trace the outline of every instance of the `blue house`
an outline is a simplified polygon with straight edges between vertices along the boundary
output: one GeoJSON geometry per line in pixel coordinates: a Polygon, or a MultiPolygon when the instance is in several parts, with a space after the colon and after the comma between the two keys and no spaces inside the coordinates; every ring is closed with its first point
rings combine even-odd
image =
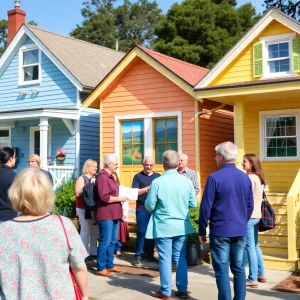
{"type": "Polygon", "coordinates": [[[17,172],[26,167],[29,154],[35,153],[41,156],[41,168],[51,171],[54,179],[55,188],[70,175],[78,175],[85,160],[89,158],[99,160],[99,110],[93,109],[84,109],[82,103],[85,98],[119,61],[123,57],[124,53],[68,37],[63,36],[29,25],[25,25],[25,12],[18,7],[18,0],[15,9],[8,12],[8,29],[9,45],[0,60],[0,147],[7,146],[15,147],[17,152],[17,172]],[[56,152],[59,147],[66,151],[66,157],[63,162],[56,160],[56,152]]]}

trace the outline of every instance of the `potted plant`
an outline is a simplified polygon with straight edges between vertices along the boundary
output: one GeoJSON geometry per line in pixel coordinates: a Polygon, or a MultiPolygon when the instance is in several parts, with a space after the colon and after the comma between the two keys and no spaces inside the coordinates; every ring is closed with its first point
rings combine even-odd
{"type": "Polygon", "coordinates": [[[61,148],[57,148],[56,153],[56,161],[61,162],[65,160],[66,156],[66,151],[61,148]]]}
{"type": "Polygon", "coordinates": [[[56,200],[53,212],[55,214],[57,214],[70,218],[77,229],[78,231],[79,227],[79,223],[78,218],[76,214],[76,206],[75,185],[75,181],[76,181],[74,177],[72,177],[64,183],[60,185],[60,186],[56,191],[56,200]]]}
{"type": "Polygon", "coordinates": [[[195,231],[195,233],[188,234],[187,242],[186,255],[187,264],[190,266],[194,266],[199,264],[200,254],[200,244],[198,232],[199,209],[199,206],[195,207],[197,208],[192,208],[189,210],[190,214],[190,217],[192,225],[195,231]]]}

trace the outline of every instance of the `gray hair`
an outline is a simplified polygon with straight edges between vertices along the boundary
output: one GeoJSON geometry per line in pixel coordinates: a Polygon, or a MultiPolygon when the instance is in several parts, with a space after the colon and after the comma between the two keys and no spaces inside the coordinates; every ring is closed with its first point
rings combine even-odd
{"type": "Polygon", "coordinates": [[[150,159],[154,161],[153,157],[151,156],[145,156],[143,160],[143,165],[145,163],[146,159],[150,159]]]}
{"type": "Polygon", "coordinates": [[[187,161],[188,159],[188,155],[182,152],[180,152],[178,153],[179,157],[181,155],[183,155],[187,161]]]}
{"type": "Polygon", "coordinates": [[[168,150],[164,152],[162,156],[162,160],[163,164],[166,169],[176,169],[178,167],[179,157],[177,152],[173,150],[168,150]]]}
{"type": "Polygon", "coordinates": [[[118,160],[118,158],[116,154],[109,154],[105,156],[103,163],[104,167],[106,167],[110,164],[109,163],[115,162],[114,161],[118,160]]]}
{"type": "Polygon", "coordinates": [[[215,150],[217,154],[221,154],[224,158],[225,161],[236,161],[238,154],[238,150],[237,146],[233,143],[229,141],[228,141],[220,144],[215,147],[215,150]]]}

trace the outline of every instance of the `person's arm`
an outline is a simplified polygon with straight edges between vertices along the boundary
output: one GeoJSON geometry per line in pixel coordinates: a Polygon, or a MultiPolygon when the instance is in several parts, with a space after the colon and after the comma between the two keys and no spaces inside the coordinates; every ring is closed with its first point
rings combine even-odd
{"type": "Polygon", "coordinates": [[[249,221],[252,215],[254,207],[254,201],[253,192],[253,188],[251,180],[249,178],[250,184],[248,190],[247,208],[247,215],[248,221],[249,221]]]}
{"type": "Polygon", "coordinates": [[[189,194],[190,192],[189,203],[189,208],[195,208],[197,206],[197,202],[196,200],[194,188],[192,182],[189,181],[190,186],[190,190],[189,194]]]}
{"type": "Polygon", "coordinates": [[[82,300],[87,300],[88,298],[88,275],[86,263],[84,262],[82,267],[79,269],[71,266],[72,271],[76,282],[80,290],[82,296],[82,300]]]}
{"type": "Polygon", "coordinates": [[[207,180],[206,185],[202,199],[200,207],[199,218],[199,235],[202,241],[205,242],[206,240],[206,228],[208,224],[210,217],[212,206],[215,198],[216,190],[216,184],[215,180],[211,177],[209,176],[207,180]]]}
{"type": "Polygon", "coordinates": [[[145,188],[140,188],[140,182],[139,184],[138,174],[136,174],[133,179],[132,186],[132,188],[138,188],[138,196],[142,195],[143,194],[148,193],[150,189],[150,186],[144,187],[145,188]]]}
{"type": "Polygon", "coordinates": [[[84,179],[81,175],[76,181],[75,186],[75,193],[76,197],[78,197],[82,195],[84,183],[84,179]]]}
{"type": "Polygon", "coordinates": [[[195,171],[194,174],[193,183],[195,195],[197,195],[199,193],[200,189],[200,187],[197,174],[195,171]]]}
{"type": "Polygon", "coordinates": [[[146,209],[148,212],[152,212],[155,208],[157,203],[157,186],[154,179],[151,185],[151,187],[147,197],[144,204],[146,209]]]}
{"type": "Polygon", "coordinates": [[[101,179],[100,176],[96,182],[98,195],[100,201],[108,203],[123,202],[130,200],[126,197],[124,197],[114,196],[110,195],[111,191],[110,185],[108,180],[111,180],[108,178],[104,175],[102,175],[101,179]]]}

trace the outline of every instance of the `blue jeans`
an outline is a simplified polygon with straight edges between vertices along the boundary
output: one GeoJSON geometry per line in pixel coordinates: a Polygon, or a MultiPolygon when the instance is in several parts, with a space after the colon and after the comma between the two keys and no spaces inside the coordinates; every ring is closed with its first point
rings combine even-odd
{"type": "Polygon", "coordinates": [[[156,245],[159,255],[159,267],[161,288],[160,291],[164,294],[170,296],[172,287],[172,260],[174,260],[176,264],[176,286],[179,292],[187,292],[188,278],[186,258],[186,244],[187,236],[179,236],[167,238],[155,238],[156,245]]]}
{"type": "Polygon", "coordinates": [[[120,251],[121,253],[122,243],[120,240],[116,240],[118,241],[116,242],[114,252],[117,253],[115,252],[120,251]]]}
{"type": "Polygon", "coordinates": [[[105,269],[109,269],[114,267],[114,253],[115,245],[117,241],[118,228],[119,224],[119,220],[103,220],[97,222],[99,227],[100,240],[98,245],[97,252],[97,271],[101,271],[105,269]]]}
{"type": "Polygon", "coordinates": [[[257,276],[263,276],[265,272],[264,267],[263,255],[259,247],[258,240],[258,230],[259,226],[260,218],[253,218],[248,221],[247,228],[247,234],[246,253],[249,266],[249,273],[248,280],[251,282],[256,282],[257,280],[257,276]]]}
{"type": "MultiPolygon", "coordinates": [[[[142,211],[136,211],[136,216],[138,231],[136,243],[136,249],[135,254],[136,258],[141,258],[143,251],[145,241],[145,237],[147,229],[147,228],[151,215],[150,213],[142,211]]],[[[155,240],[153,239],[147,239],[145,247],[145,251],[147,258],[152,258],[154,255],[155,240]]]]}
{"type": "Polygon", "coordinates": [[[214,236],[212,233],[210,236],[210,246],[212,258],[213,267],[215,272],[216,281],[218,289],[218,300],[231,300],[231,293],[229,275],[229,264],[231,271],[234,276],[234,300],[245,300],[246,296],[246,286],[245,263],[245,255],[246,237],[222,237],[214,236]]]}

